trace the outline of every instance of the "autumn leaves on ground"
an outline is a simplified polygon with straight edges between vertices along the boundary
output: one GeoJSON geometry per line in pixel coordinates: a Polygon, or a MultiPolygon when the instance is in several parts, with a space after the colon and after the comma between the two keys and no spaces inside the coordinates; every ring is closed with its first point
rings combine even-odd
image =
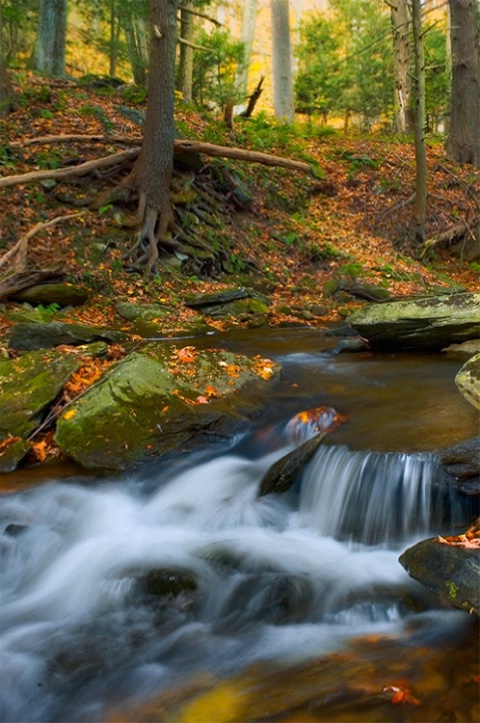
{"type": "MultiPolygon", "coordinates": [[[[18,184],[0,190],[0,259],[38,224],[44,225],[28,238],[26,268],[34,270],[60,269],[65,279],[88,289],[88,303],[71,309],[66,319],[99,325],[121,324],[114,307],[120,301],[159,302],[169,306],[172,331],[197,313],[183,303],[187,294],[244,286],[267,294],[270,301],[269,324],[307,323],[315,328],[340,319],[365,300],[339,290],[332,282],[357,280],[386,289],[393,296],[417,295],[431,292],[478,288],[478,264],[420,249],[412,250],[407,239],[415,172],[413,144],[408,140],[367,136],[347,136],[301,120],[295,127],[287,127],[265,117],[237,121],[234,133],[213,115],[193,111],[177,103],[176,128],[182,137],[253,149],[316,164],[318,179],[294,171],[229,160],[226,167],[253,201],[241,210],[227,192],[218,199],[216,224],[196,218],[196,235],[208,238],[211,247],[223,251],[224,267],[197,264],[191,274],[188,255],[175,253],[174,247],[165,250],[155,271],[146,279],[124,256],[133,245],[136,231],[127,224],[136,207],[104,202],[129,170],[124,166],[72,179],[18,184]]],[[[65,81],[50,82],[37,76],[16,78],[17,108],[0,124],[0,169],[1,177],[79,164],[125,149],[141,132],[138,124],[126,116],[120,107],[143,111],[144,105],[128,87],[117,89],[65,81]],[[92,135],[102,140],[27,143],[32,138],[75,134],[92,135]]],[[[441,140],[431,139],[429,146],[429,199],[426,235],[431,238],[479,215],[480,174],[470,166],[455,166],[445,157],[441,140]]],[[[74,379],[77,393],[97,379],[99,371],[90,359],[74,379]]],[[[178,176],[214,174],[221,160],[203,157],[204,169],[178,169],[178,176]]],[[[1,304],[0,332],[4,338],[10,324],[3,313],[16,307],[9,299],[1,304]]],[[[241,322],[208,321],[219,329],[241,322]]],[[[8,263],[0,271],[0,276],[10,273],[8,263]]]]}

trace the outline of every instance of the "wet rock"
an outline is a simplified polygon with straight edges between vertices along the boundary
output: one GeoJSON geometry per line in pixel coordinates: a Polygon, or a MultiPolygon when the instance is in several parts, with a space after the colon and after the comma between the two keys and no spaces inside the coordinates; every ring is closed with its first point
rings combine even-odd
{"type": "Polygon", "coordinates": [[[64,283],[52,283],[50,284],[39,284],[15,293],[10,299],[14,301],[26,302],[34,306],[40,305],[47,306],[55,304],[59,307],[76,306],[85,303],[88,297],[86,290],[72,284],[64,283]]]}
{"type": "Polygon", "coordinates": [[[125,340],[125,334],[108,329],[78,324],[72,324],[55,321],[48,323],[18,323],[11,327],[9,344],[12,348],[18,350],[36,350],[49,348],[64,344],[77,346],[97,341],[104,341],[110,343],[119,342],[125,340]]]}
{"type": "Polygon", "coordinates": [[[439,452],[439,459],[443,471],[454,479],[456,487],[461,493],[469,495],[480,495],[480,437],[476,437],[460,442],[439,452]]]}
{"type": "Polygon", "coordinates": [[[479,616],[480,612],[480,588],[478,582],[480,578],[480,549],[471,549],[454,545],[444,544],[434,539],[428,539],[420,542],[408,549],[400,556],[399,560],[410,576],[422,583],[426,588],[438,595],[449,606],[461,609],[479,616]]]}
{"type": "Polygon", "coordinates": [[[268,313],[269,307],[265,297],[252,290],[241,288],[239,289],[230,289],[214,293],[203,294],[187,297],[185,301],[186,306],[191,308],[198,309],[200,313],[216,318],[222,318],[232,316],[238,317],[243,321],[248,321],[249,317],[262,315],[264,316],[268,313]]]}
{"type": "Polygon", "coordinates": [[[273,382],[279,374],[280,366],[267,360],[251,359],[220,350],[197,350],[193,347],[179,348],[171,344],[151,343],[130,355],[102,381],[69,406],[68,414],[61,417],[57,423],[56,440],[62,450],[87,468],[126,469],[154,456],[162,456],[172,452],[186,451],[227,438],[245,427],[248,416],[260,407],[262,390],[266,391],[268,382],[273,382]]]}
{"type": "Polygon", "coordinates": [[[352,327],[374,347],[381,349],[441,349],[453,342],[459,343],[478,338],[478,322],[480,310],[480,293],[451,294],[447,297],[427,297],[369,305],[353,313],[348,320],[352,327]]]}
{"type": "Polygon", "coordinates": [[[304,466],[313,455],[325,437],[325,433],[320,433],[305,442],[291,452],[283,456],[272,465],[262,478],[258,495],[260,497],[272,493],[281,493],[285,492],[291,488],[297,479],[299,474],[304,466]]]}
{"type": "Polygon", "coordinates": [[[480,354],[476,354],[467,361],[462,367],[455,378],[455,383],[467,401],[471,403],[476,409],[480,409],[480,354]]]}
{"type": "Polygon", "coordinates": [[[470,358],[470,357],[480,353],[480,339],[472,339],[474,340],[467,341],[460,344],[452,344],[441,350],[449,356],[453,356],[461,358],[470,358]]]}
{"type": "Polygon", "coordinates": [[[27,454],[30,448],[30,445],[26,439],[16,439],[5,447],[0,452],[0,475],[14,471],[27,454]]]}
{"type": "Polygon", "coordinates": [[[193,575],[187,572],[169,569],[153,569],[148,572],[145,582],[146,590],[149,594],[158,596],[177,597],[181,592],[193,591],[197,589],[197,582],[193,575]]]}

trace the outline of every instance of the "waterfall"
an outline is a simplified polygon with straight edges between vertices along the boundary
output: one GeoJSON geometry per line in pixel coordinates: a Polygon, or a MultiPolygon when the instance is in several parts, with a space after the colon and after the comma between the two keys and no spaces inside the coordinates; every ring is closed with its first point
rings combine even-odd
{"type": "Polygon", "coordinates": [[[414,537],[427,536],[430,531],[439,529],[445,512],[441,493],[434,481],[434,472],[436,468],[436,457],[432,454],[379,453],[370,451],[353,451],[343,446],[321,446],[303,473],[298,518],[299,525],[315,529],[319,534],[340,539],[348,539],[366,544],[379,544],[388,545],[414,537]]]}

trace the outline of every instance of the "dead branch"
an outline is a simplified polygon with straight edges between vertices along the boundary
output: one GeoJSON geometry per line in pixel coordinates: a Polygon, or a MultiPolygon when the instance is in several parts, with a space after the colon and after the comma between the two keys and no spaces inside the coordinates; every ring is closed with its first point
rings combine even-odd
{"type": "Polygon", "coordinates": [[[91,142],[112,143],[139,144],[142,142],[142,138],[138,136],[112,135],[91,135],[68,134],[64,135],[50,135],[32,138],[28,138],[21,141],[14,142],[10,144],[11,148],[23,147],[42,144],[52,144],[76,142],[91,142]]]}
{"type": "Polygon", "coordinates": [[[202,45],[196,44],[178,35],[177,40],[178,42],[187,46],[193,49],[198,50],[203,52],[212,53],[212,49],[202,45]]]}
{"type": "MultiPolygon", "coordinates": [[[[313,172],[310,164],[260,152],[248,150],[236,147],[228,147],[192,140],[176,139],[174,142],[175,152],[199,153],[214,157],[221,157],[261,164],[273,167],[281,167],[309,174],[313,172]]],[[[85,162],[77,166],[65,168],[40,170],[18,175],[7,176],[0,179],[0,188],[47,179],[63,179],[83,176],[101,168],[107,168],[117,164],[136,159],[140,151],[140,146],[97,159],[85,162]]]]}
{"type": "Polygon", "coordinates": [[[312,171],[311,165],[305,162],[292,160],[282,157],[235,147],[227,147],[199,141],[180,139],[174,141],[176,151],[184,151],[194,153],[198,153],[213,157],[221,157],[262,164],[267,166],[282,167],[310,174],[312,171]]]}
{"type": "Polygon", "coordinates": [[[264,79],[263,75],[259,81],[256,87],[250,96],[248,96],[249,101],[246,108],[240,115],[241,117],[250,118],[253,113],[256,104],[262,92],[262,86],[264,79]]]}
{"type": "Polygon", "coordinates": [[[50,169],[35,171],[24,174],[8,176],[0,178],[0,188],[6,187],[19,184],[23,184],[44,179],[62,179],[86,175],[97,169],[109,167],[118,163],[133,160],[137,157],[140,151],[140,147],[116,153],[99,159],[88,161],[76,166],[66,168],[50,169]]]}
{"type": "Polygon", "coordinates": [[[219,27],[222,27],[222,23],[213,17],[189,7],[182,4],[178,4],[178,9],[188,13],[197,17],[205,19],[219,27]]]}
{"type": "Polygon", "coordinates": [[[28,243],[31,238],[40,231],[44,229],[62,222],[79,216],[85,214],[85,210],[74,213],[56,217],[46,222],[39,222],[16,242],[15,245],[0,258],[0,269],[13,261],[13,270],[18,273],[25,271],[27,266],[28,243]]]}

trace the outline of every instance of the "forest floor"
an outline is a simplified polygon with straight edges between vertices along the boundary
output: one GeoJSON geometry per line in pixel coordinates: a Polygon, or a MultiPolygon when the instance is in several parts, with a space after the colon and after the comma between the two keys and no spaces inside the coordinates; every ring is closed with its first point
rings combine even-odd
{"type": "MultiPolygon", "coordinates": [[[[28,250],[29,269],[61,268],[66,279],[89,290],[89,302],[72,310],[69,319],[99,325],[110,325],[118,301],[162,302],[170,307],[172,330],[196,314],[183,303],[186,294],[246,286],[268,294],[271,304],[268,323],[298,323],[300,317],[316,328],[340,319],[365,301],[348,294],[332,294],[332,279],[353,279],[385,287],[394,297],[478,289],[480,264],[412,247],[407,239],[415,177],[414,147],[410,139],[365,135],[345,135],[303,121],[290,128],[262,116],[248,120],[238,120],[233,134],[218,118],[178,105],[177,129],[188,138],[253,149],[301,160],[313,160],[322,167],[325,177],[316,179],[299,172],[230,160],[228,166],[254,200],[247,210],[240,210],[227,200],[222,201],[218,228],[200,227],[216,246],[226,242],[225,254],[231,273],[205,268],[205,273],[184,273],[178,259],[161,265],[149,279],[130,269],[121,258],[134,240],[134,230],[123,228],[117,208],[109,204],[99,210],[81,209],[82,214],[43,229],[30,238],[28,250]],[[305,309],[321,306],[324,313],[305,316],[305,309]]],[[[0,177],[81,163],[129,147],[114,140],[112,135],[140,136],[140,128],[117,108],[121,105],[143,111],[145,106],[130,88],[96,88],[67,81],[51,83],[36,76],[17,78],[18,106],[0,125],[0,177]],[[64,134],[103,135],[105,140],[27,145],[27,139],[64,134]]],[[[98,174],[70,180],[23,183],[0,189],[0,257],[37,223],[80,212],[76,204],[112,190],[123,176],[98,174]]],[[[441,139],[428,139],[429,198],[426,231],[429,239],[464,221],[467,225],[479,214],[480,172],[472,167],[455,165],[446,158],[441,139]]],[[[10,325],[3,312],[0,316],[0,336],[10,325]]],[[[6,300],[0,307],[0,312],[8,311],[14,303],[6,300]]],[[[207,168],[220,162],[203,157],[207,168]]],[[[232,322],[212,321],[220,329],[232,322]]]]}

